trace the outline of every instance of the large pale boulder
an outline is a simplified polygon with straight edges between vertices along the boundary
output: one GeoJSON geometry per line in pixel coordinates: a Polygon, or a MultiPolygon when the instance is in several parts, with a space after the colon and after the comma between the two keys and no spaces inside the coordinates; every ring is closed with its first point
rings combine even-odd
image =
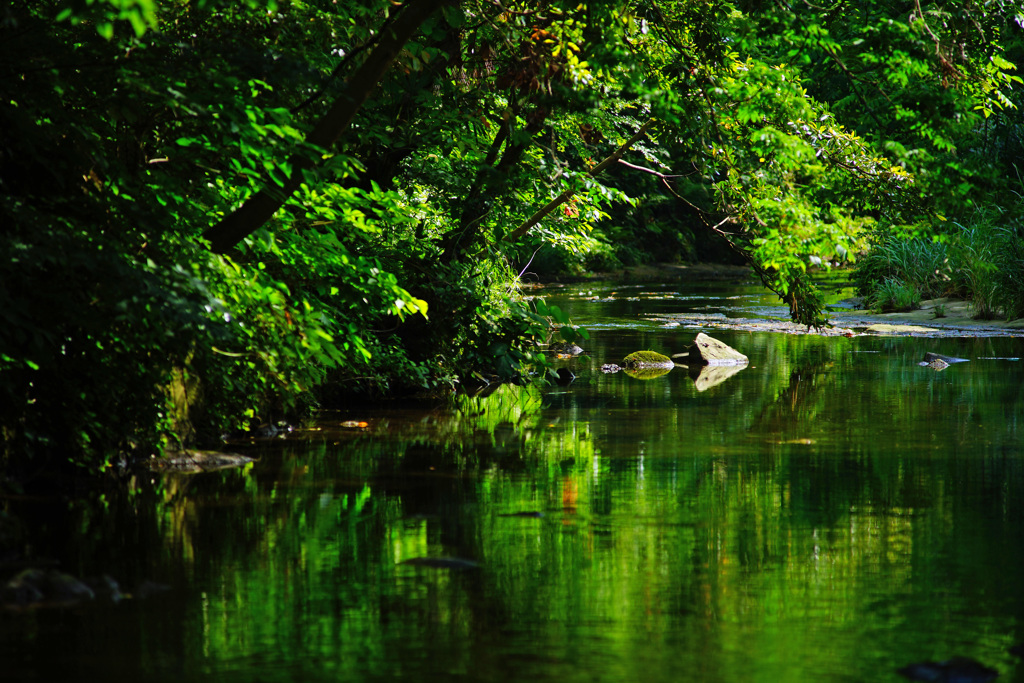
{"type": "Polygon", "coordinates": [[[698,333],[693,343],[688,349],[687,353],[674,355],[673,358],[680,358],[688,366],[702,365],[719,366],[744,365],[749,363],[748,357],[722,342],[710,337],[703,333],[698,333]]]}

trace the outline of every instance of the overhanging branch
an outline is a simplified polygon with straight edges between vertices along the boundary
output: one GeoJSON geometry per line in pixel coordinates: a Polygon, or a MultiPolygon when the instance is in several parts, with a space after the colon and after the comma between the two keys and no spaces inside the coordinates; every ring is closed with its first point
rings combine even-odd
{"type": "MultiPolygon", "coordinates": [[[[505,241],[513,241],[526,235],[530,230],[559,206],[570,199],[576,194],[576,190],[570,189],[563,192],[535,213],[505,237],[505,241]]],[[[614,163],[618,162],[625,153],[644,136],[649,128],[654,124],[656,120],[650,119],[636,133],[613,153],[597,165],[587,174],[591,177],[595,177],[614,163]]]]}

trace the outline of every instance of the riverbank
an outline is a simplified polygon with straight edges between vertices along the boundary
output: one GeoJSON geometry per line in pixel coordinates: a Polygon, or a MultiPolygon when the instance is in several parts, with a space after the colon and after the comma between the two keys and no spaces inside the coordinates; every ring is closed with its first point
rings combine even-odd
{"type": "Polygon", "coordinates": [[[835,318],[846,323],[860,321],[872,321],[871,325],[887,325],[905,327],[920,327],[939,331],[960,330],[976,333],[992,330],[1003,332],[1017,331],[1024,337],[1024,318],[1009,321],[1003,320],[987,320],[974,318],[972,304],[967,301],[948,298],[939,298],[931,300],[922,301],[919,309],[903,312],[877,313],[861,308],[863,301],[859,299],[852,299],[842,303],[848,303],[851,307],[850,311],[836,313],[835,318]]]}

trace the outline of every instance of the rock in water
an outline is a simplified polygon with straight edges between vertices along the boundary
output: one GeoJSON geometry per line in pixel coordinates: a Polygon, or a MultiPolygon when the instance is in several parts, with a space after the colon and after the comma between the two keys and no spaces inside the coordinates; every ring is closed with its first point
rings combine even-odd
{"type": "Polygon", "coordinates": [[[749,363],[748,357],[720,341],[708,336],[703,333],[699,333],[689,348],[685,361],[687,365],[706,365],[715,366],[744,365],[749,363]]]}
{"type": "Polygon", "coordinates": [[[550,351],[551,351],[560,356],[577,356],[585,353],[584,349],[571,342],[562,342],[564,343],[555,344],[550,347],[550,351]]]}
{"type": "Polygon", "coordinates": [[[924,356],[924,363],[929,364],[937,360],[946,363],[947,365],[956,363],[967,362],[969,361],[969,359],[947,356],[930,352],[926,352],[924,356]]]}
{"type": "Polygon", "coordinates": [[[910,680],[921,681],[929,681],[937,683],[986,683],[998,677],[998,672],[972,659],[964,657],[956,657],[947,661],[939,662],[924,662],[911,664],[900,669],[896,672],[910,680]]]}
{"type": "Polygon", "coordinates": [[[54,570],[32,569],[25,570],[10,580],[0,591],[0,602],[16,605],[44,604],[52,606],[61,606],[76,603],[83,600],[94,600],[95,593],[86,585],[73,576],[54,570]]]}
{"type": "Polygon", "coordinates": [[[148,466],[155,471],[184,473],[185,474],[210,471],[235,467],[240,467],[255,462],[253,458],[239,454],[208,451],[184,450],[166,457],[150,459],[148,466]]]}
{"type": "Polygon", "coordinates": [[[480,564],[472,560],[455,557],[417,557],[405,561],[400,564],[440,569],[463,570],[476,569],[480,567],[480,564]]]}

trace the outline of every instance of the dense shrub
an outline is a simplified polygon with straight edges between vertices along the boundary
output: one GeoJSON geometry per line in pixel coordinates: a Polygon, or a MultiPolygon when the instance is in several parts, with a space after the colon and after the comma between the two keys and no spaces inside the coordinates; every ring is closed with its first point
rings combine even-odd
{"type": "Polygon", "coordinates": [[[889,235],[880,240],[858,263],[853,275],[855,285],[870,307],[880,310],[909,310],[918,306],[920,300],[948,296],[964,298],[972,302],[975,317],[986,319],[1000,317],[1015,319],[1024,316],[1024,232],[1019,216],[1024,204],[1019,201],[1009,210],[992,205],[976,210],[961,222],[950,222],[939,239],[907,238],[889,235]]]}

